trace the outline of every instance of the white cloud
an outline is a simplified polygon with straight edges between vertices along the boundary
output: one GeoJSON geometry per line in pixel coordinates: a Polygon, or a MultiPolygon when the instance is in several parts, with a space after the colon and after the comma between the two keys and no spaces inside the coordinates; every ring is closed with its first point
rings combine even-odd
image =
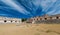
{"type": "Polygon", "coordinates": [[[55,0],[42,0],[41,5],[43,7],[43,11],[45,11],[46,12],[49,8],[53,6],[53,4],[57,1],[55,0]]]}
{"type": "Polygon", "coordinates": [[[56,10],[53,10],[48,12],[45,14],[53,15],[55,11],[56,10]]]}
{"type": "Polygon", "coordinates": [[[28,15],[26,14],[30,14],[30,12],[27,12],[20,4],[20,6],[17,4],[12,0],[0,0],[3,2],[8,5],[12,7],[18,11],[22,13],[28,15]]]}

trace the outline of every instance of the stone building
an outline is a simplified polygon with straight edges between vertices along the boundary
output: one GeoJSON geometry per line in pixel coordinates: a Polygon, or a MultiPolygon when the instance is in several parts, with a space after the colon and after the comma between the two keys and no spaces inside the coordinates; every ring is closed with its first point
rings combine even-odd
{"type": "Polygon", "coordinates": [[[0,17],[0,24],[4,24],[11,23],[21,23],[21,19],[17,18],[13,18],[5,17],[0,17]]]}
{"type": "Polygon", "coordinates": [[[29,19],[29,23],[31,21],[31,24],[33,21],[34,23],[60,23],[60,14],[57,14],[57,15],[52,15],[52,16],[49,16],[49,15],[44,15],[44,16],[37,16],[37,17],[31,18],[29,19]],[[31,20],[32,20],[32,21],[31,20]]]}

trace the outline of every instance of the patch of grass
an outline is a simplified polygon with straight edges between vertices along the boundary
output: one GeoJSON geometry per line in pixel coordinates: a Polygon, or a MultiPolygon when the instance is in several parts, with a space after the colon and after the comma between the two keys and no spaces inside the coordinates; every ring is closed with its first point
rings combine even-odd
{"type": "Polygon", "coordinates": [[[46,30],[48,31],[44,31],[47,33],[51,32],[51,30],[46,30]]]}
{"type": "Polygon", "coordinates": [[[38,31],[39,31],[39,29],[35,29],[38,31]]]}
{"type": "Polygon", "coordinates": [[[35,30],[39,31],[41,30],[37,29],[35,30]]]}
{"type": "Polygon", "coordinates": [[[40,35],[40,33],[36,33],[33,35],[40,35]]]}
{"type": "Polygon", "coordinates": [[[15,26],[19,26],[21,25],[17,25],[15,26]]]}
{"type": "Polygon", "coordinates": [[[55,31],[47,30],[46,33],[53,32],[59,34],[60,34],[60,33],[55,31]]]}
{"type": "Polygon", "coordinates": [[[36,26],[39,26],[39,24],[36,24],[36,26]]]}
{"type": "Polygon", "coordinates": [[[53,31],[52,32],[59,34],[60,34],[59,32],[53,31]]]}
{"type": "Polygon", "coordinates": [[[29,25],[25,25],[28,27],[29,27],[29,25]]]}

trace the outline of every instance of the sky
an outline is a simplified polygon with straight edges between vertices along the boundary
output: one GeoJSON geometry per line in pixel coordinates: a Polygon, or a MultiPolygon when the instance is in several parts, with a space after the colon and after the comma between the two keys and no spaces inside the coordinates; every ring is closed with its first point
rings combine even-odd
{"type": "Polygon", "coordinates": [[[60,14],[60,0],[0,0],[0,16],[10,17],[19,18],[28,18],[38,16],[42,16],[46,14],[51,15],[53,15],[60,14]]]}

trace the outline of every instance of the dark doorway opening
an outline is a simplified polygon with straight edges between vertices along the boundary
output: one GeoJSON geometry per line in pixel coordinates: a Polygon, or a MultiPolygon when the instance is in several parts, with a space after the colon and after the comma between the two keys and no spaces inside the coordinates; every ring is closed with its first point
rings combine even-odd
{"type": "Polygon", "coordinates": [[[38,18],[37,19],[38,21],[38,18]]]}
{"type": "Polygon", "coordinates": [[[47,20],[47,18],[44,19],[47,20]]]}
{"type": "Polygon", "coordinates": [[[15,22],[17,22],[16,20],[15,22]]]}
{"type": "Polygon", "coordinates": [[[56,19],[59,19],[59,17],[56,17],[56,19]]]}
{"type": "Polygon", "coordinates": [[[5,19],[4,22],[7,22],[5,19]]]}
{"type": "Polygon", "coordinates": [[[42,20],[42,18],[39,19],[42,20]]]}
{"type": "Polygon", "coordinates": [[[11,22],[13,22],[12,19],[11,22]]]}
{"type": "Polygon", "coordinates": [[[49,18],[52,19],[52,17],[49,18]]]}

